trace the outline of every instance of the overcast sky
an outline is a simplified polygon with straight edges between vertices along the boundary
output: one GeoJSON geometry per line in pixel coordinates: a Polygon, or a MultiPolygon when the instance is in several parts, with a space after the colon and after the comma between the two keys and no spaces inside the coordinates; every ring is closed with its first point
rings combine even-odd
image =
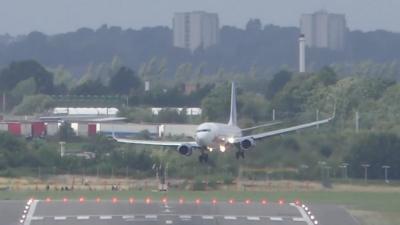
{"type": "Polygon", "coordinates": [[[0,0],[0,34],[9,33],[13,35],[24,34],[35,30],[50,34],[72,31],[82,27],[98,28],[101,24],[116,25],[125,28],[132,28],[136,29],[146,26],[162,25],[171,27],[173,12],[184,11],[202,10],[218,13],[222,25],[229,25],[244,27],[249,18],[260,18],[264,24],[272,24],[284,26],[298,26],[301,13],[309,13],[321,9],[325,9],[331,12],[346,14],[348,25],[352,30],[357,29],[366,31],[380,29],[400,32],[400,0],[0,0]]]}

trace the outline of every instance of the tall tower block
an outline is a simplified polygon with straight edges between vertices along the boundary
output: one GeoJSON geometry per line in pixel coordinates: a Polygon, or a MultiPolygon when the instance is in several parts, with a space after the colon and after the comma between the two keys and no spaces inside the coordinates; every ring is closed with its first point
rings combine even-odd
{"type": "Polygon", "coordinates": [[[306,71],[306,42],[305,35],[303,34],[301,34],[299,38],[299,72],[301,73],[305,73],[306,71]]]}

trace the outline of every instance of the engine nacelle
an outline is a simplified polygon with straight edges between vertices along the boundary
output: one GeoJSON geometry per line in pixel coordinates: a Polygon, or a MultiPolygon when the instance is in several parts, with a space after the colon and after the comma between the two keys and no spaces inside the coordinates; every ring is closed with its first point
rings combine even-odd
{"type": "Polygon", "coordinates": [[[251,148],[255,146],[256,143],[255,143],[254,139],[248,138],[249,139],[244,139],[240,142],[240,146],[241,150],[242,150],[246,151],[251,149],[251,148]]]}
{"type": "Polygon", "coordinates": [[[177,151],[181,154],[185,156],[191,156],[193,151],[192,150],[192,146],[191,146],[187,144],[183,144],[177,147],[177,151]]]}

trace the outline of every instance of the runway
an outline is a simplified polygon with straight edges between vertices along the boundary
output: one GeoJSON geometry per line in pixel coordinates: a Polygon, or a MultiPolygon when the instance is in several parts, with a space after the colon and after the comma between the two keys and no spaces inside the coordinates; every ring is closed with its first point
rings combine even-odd
{"type": "MultiPolygon", "coordinates": [[[[317,210],[321,219],[315,214],[316,219],[312,221],[307,213],[300,205],[290,204],[252,202],[233,203],[225,202],[172,202],[160,201],[156,202],[144,201],[135,202],[131,201],[83,201],[46,201],[34,200],[30,206],[22,223],[12,221],[10,216],[6,225],[14,225],[18,224],[29,225],[87,225],[91,224],[108,225],[131,225],[140,224],[151,225],[170,224],[201,225],[205,224],[216,225],[241,225],[245,224],[264,225],[315,225],[315,221],[318,219],[317,224],[331,225],[339,223],[334,218],[341,217],[340,224],[344,224],[353,225],[357,224],[345,210],[335,206],[317,206],[326,210],[317,210]],[[333,216],[330,214],[332,209],[336,210],[333,216]],[[327,215],[331,216],[325,222],[324,218],[327,215]]],[[[4,215],[0,214],[2,223],[4,215]]],[[[5,202],[0,202],[1,206],[5,202]]],[[[20,208],[24,209],[24,205],[20,208]]]]}

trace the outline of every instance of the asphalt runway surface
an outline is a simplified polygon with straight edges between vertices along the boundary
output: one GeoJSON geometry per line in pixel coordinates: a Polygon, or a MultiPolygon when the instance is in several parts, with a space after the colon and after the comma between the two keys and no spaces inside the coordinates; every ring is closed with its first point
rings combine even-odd
{"type": "Polygon", "coordinates": [[[29,225],[90,225],[94,224],[105,225],[134,225],[138,224],[149,225],[171,224],[186,225],[202,225],[206,224],[215,225],[242,225],[246,224],[259,225],[315,225],[315,219],[318,224],[329,225],[336,225],[340,224],[351,225],[358,225],[358,223],[349,215],[345,209],[338,206],[328,205],[314,205],[309,207],[315,217],[312,220],[305,209],[294,204],[282,204],[274,203],[262,204],[258,202],[246,203],[237,203],[220,202],[216,203],[208,202],[189,202],[185,203],[175,202],[156,202],[102,201],[99,202],[95,201],[42,201],[34,200],[26,213],[23,221],[20,221],[22,217],[26,202],[22,202],[0,201],[0,221],[2,225],[14,225],[18,224],[29,225]]]}

